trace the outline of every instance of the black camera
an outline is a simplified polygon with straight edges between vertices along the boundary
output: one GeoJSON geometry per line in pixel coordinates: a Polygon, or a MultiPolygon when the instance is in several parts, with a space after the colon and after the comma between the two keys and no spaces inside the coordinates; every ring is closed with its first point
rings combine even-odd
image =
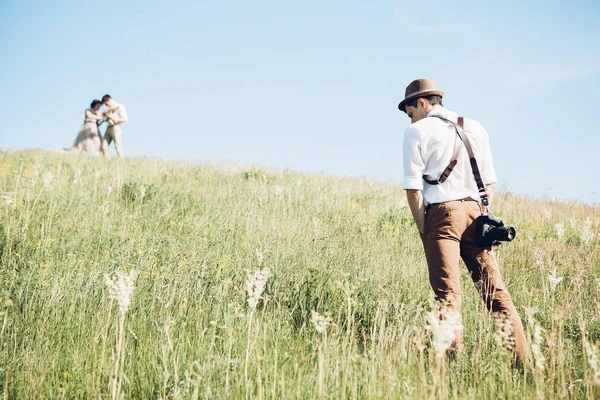
{"type": "Polygon", "coordinates": [[[500,219],[490,215],[483,215],[478,218],[478,230],[477,235],[480,246],[487,247],[500,245],[502,241],[510,241],[514,240],[516,233],[515,228],[511,226],[505,226],[503,222],[500,219]]]}

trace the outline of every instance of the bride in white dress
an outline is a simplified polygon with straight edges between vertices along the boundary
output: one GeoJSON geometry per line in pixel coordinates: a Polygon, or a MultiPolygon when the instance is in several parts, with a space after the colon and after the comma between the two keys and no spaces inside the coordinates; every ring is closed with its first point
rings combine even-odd
{"type": "Polygon", "coordinates": [[[98,122],[104,118],[97,113],[102,104],[100,100],[93,100],[89,108],[85,110],[85,117],[83,126],[81,128],[72,148],[73,150],[81,153],[98,154],[101,150],[101,140],[98,127],[98,122]]]}

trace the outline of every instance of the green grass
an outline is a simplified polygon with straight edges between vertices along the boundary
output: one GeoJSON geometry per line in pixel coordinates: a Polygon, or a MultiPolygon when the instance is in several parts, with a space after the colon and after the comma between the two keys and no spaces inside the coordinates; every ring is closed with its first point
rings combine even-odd
{"type": "Polygon", "coordinates": [[[124,326],[125,341],[119,375],[121,398],[319,398],[319,393],[330,398],[600,398],[600,386],[595,386],[584,344],[600,341],[600,209],[592,206],[533,200],[503,192],[495,199],[494,212],[517,227],[517,240],[498,249],[503,275],[530,334],[524,311],[529,307],[537,309],[535,319],[544,328],[542,350],[546,360],[544,369],[513,370],[509,356],[494,340],[496,328],[463,269],[464,354],[437,364],[425,326],[432,296],[422,247],[401,187],[372,181],[218,166],[139,159],[121,161],[28,151],[0,153],[0,190],[0,220],[0,392],[7,398],[110,398],[118,318],[118,307],[109,298],[104,276],[115,271],[140,271],[124,326]],[[268,267],[272,274],[251,323],[245,288],[249,271],[268,267]],[[313,310],[333,318],[325,336],[318,333],[310,321],[313,310]],[[548,277],[554,267],[564,279],[553,292],[548,277]],[[565,227],[563,238],[557,238],[556,223],[565,227]]]}

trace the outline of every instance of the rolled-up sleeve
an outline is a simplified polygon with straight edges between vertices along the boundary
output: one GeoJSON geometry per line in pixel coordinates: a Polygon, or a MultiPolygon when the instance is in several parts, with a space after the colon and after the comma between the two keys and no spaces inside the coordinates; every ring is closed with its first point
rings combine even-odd
{"type": "Polygon", "coordinates": [[[485,185],[496,183],[497,181],[496,171],[495,171],[489,140],[489,136],[486,130],[482,126],[483,138],[483,144],[482,148],[483,152],[482,163],[483,165],[481,166],[482,172],[481,174],[483,182],[485,185]]]}
{"type": "Polygon", "coordinates": [[[122,105],[119,105],[119,122],[123,123],[124,122],[128,122],[128,116],[127,111],[124,105],[120,104],[122,105]]]}
{"type": "Polygon", "coordinates": [[[423,190],[423,183],[422,178],[425,167],[422,157],[418,131],[411,126],[409,126],[405,132],[403,146],[404,189],[423,190]]]}

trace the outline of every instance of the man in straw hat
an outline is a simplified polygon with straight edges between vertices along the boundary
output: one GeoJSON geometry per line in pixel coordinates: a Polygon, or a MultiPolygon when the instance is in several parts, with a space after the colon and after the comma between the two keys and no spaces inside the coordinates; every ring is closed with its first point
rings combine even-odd
{"type": "Polygon", "coordinates": [[[461,294],[459,262],[462,258],[482,298],[493,315],[510,325],[514,340],[514,349],[517,361],[524,361],[529,359],[528,345],[520,318],[501,276],[492,247],[482,247],[478,241],[476,219],[484,213],[488,196],[493,195],[496,178],[487,131],[476,121],[460,117],[442,106],[443,93],[432,80],[419,79],[410,83],[398,108],[407,114],[412,123],[405,131],[403,148],[404,186],[413,216],[422,239],[428,265],[430,283],[438,301],[445,307],[446,319],[450,312],[457,321],[454,346],[459,351],[462,343],[461,294]],[[466,147],[467,143],[471,145],[479,170],[479,191],[466,147]],[[459,136],[459,132],[466,136],[465,146],[459,136]]]}

